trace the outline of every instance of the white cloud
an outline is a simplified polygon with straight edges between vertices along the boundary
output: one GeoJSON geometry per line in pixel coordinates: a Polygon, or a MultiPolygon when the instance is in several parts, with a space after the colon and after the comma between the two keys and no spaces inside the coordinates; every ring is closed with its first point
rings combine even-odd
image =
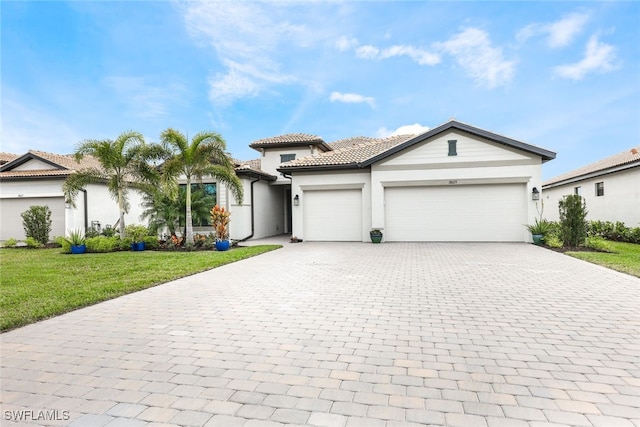
{"type": "Polygon", "coordinates": [[[572,13],[555,22],[547,23],[535,23],[528,25],[519,31],[516,36],[519,41],[524,41],[537,35],[547,35],[547,43],[549,47],[556,48],[563,47],[569,45],[573,40],[583,29],[591,15],[587,13],[572,13]]]}
{"type": "Polygon", "coordinates": [[[439,63],[440,59],[439,55],[408,45],[395,45],[381,50],[375,46],[369,45],[366,45],[356,48],[356,56],[365,59],[386,59],[399,56],[406,56],[408,57],[420,65],[434,65],[439,63]]]}
{"type": "Polygon", "coordinates": [[[602,73],[612,71],[618,67],[613,63],[616,61],[615,48],[611,45],[599,42],[597,35],[592,35],[587,43],[584,56],[582,60],[573,64],[557,66],[553,69],[558,76],[575,80],[580,80],[586,75],[590,73],[598,72],[602,73]]]}
{"type": "Polygon", "coordinates": [[[255,96],[270,84],[294,82],[298,79],[281,70],[282,66],[278,59],[278,53],[287,50],[283,45],[292,45],[305,46],[319,36],[308,30],[303,26],[291,23],[286,13],[288,4],[252,2],[187,2],[181,4],[187,29],[193,37],[213,47],[225,68],[224,72],[219,72],[209,79],[210,89],[210,99],[216,104],[226,104],[247,96],[255,96]]]}
{"type": "Polygon", "coordinates": [[[490,88],[501,86],[508,84],[514,75],[515,62],[507,60],[503,57],[502,49],[492,46],[491,42],[487,33],[481,30],[473,28],[468,28],[445,42],[434,44],[437,48],[453,56],[461,67],[479,84],[483,84],[490,88]]]}
{"type": "Polygon", "coordinates": [[[369,104],[373,108],[375,105],[375,99],[372,97],[367,97],[362,95],[351,93],[342,93],[333,91],[330,96],[330,102],[355,103],[365,103],[369,104]]]}
{"type": "Polygon", "coordinates": [[[359,42],[356,38],[348,38],[345,36],[341,36],[335,43],[336,47],[338,50],[343,52],[348,50],[356,46],[358,46],[359,42]]]}
{"type": "Polygon", "coordinates": [[[385,127],[380,127],[377,132],[377,136],[383,138],[399,135],[406,135],[410,134],[417,135],[427,132],[430,128],[422,125],[418,123],[413,124],[401,126],[394,130],[390,130],[385,127]]]}

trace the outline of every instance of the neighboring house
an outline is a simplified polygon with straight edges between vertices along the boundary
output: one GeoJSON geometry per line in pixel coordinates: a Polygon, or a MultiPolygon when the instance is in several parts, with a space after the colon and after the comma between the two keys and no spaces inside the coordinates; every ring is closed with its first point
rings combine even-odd
{"type": "Polygon", "coordinates": [[[640,227],[640,146],[638,146],[546,181],[543,185],[542,199],[545,203],[544,217],[550,220],[559,220],[558,202],[566,195],[575,194],[581,195],[585,200],[588,213],[586,219],[616,222],[620,221],[631,227],[640,227]]]}
{"type": "Polygon", "coordinates": [[[241,207],[226,199],[232,211],[231,238],[258,237],[285,232],[307,241],[369,241],[369,231],[373,228],[382,229],[385,241],[531,241],[525,225],[533,222],[538,213],[531,195],[541,189],[541,164],[556,157],[553,152],[452,120],[418,136],[397,136],[383,139],[358,137],[327,143],[317,136],[302,134],[285,135],[256,141],[249,146],[261,152],[260,164],[256,161],[239,164],[237,170],[245,189],[245,202],[241,207]]]}
{"type": "MultiPolygon", "coordinates": [[[[19,240],[26,238],[20,214],[34,205],[47,205],[52,213],[52,227],[50,238],[67,234],[68,230],[79,229],[85,230],[92,226],[104,227],[108,225],[115,226],[119,217],[118,207],[104,184],[91,184],[78,194],[75,208],[65,202],[62,189],[63,181],[76,170],[86,167],[99,167],[99,163],[88,155],[78,164],[72,156],[48,153],[40,151],[30,150],[24,155],[16,156],[0,166],[0,242],[14,237],[19,240]]],[[[131,209],[125,217],[126,223],[142,223],[140,216],[142,212],[140,195],[132,190],[129,198],[131,209]]]]}

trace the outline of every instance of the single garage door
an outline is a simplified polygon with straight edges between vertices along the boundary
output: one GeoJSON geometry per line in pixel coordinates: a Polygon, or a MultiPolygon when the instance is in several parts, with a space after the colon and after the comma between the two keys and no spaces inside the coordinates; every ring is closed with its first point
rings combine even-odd
{"type": "Polygon", "coordinates": [[[328,190],[304,191],[303,199],[304,239],[310,241],[362,241],[362,189],[350,189],[348,190],[328,190]]]}
{"type": "Polygon", "coordinates": [[[50,239],[59,236],[65,236],[65,205],[63,197],[44,197],[40,198],[22,198],[0,199],[0,240],[6,240],[10,238],[21,240],[25,239],[25,234],[22,222],[21,213],[27,211],[30,207],[36,205],[40,206],[47,205],[51,211],[52,228],[50,234],[50,239]]]}
{"type": "Polygon", "coordinates": [[[440,186],[422,187],[390,187],[385,189],[385,212],[386,216],[385,241],[524,241],[524,227],[527,222],[526,207],[526,188],[524,184],[500,184],[495,185],[440,186]]]}

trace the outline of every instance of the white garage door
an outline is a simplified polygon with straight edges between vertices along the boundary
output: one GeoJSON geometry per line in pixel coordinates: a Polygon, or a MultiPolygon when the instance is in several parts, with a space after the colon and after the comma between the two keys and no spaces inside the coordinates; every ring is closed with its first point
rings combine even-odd
{"type": "Polygon", "coordinates": [[[336,190],[305,191],[303,197],[304,239],[310,241],[362,241],[362,189],[336,190]]]}
{"type": "Polygon", "coordinates": [[[63,197],[44,197],[42,198],[28,198],[6,199],[0,199],[0,240],[5,240],[12,238],[23,240],[25,236],[22,220],[21,213],[27,211],[30,207],[36,205],[40,206],[47,205],[51,211],[52,228],[50,235],[50,240],[57,236],[65,236],[65,205],[63,197]]]}
{"type": "Polygon", "coordinates": [[[522,184],[447,186],[385,188],[385,212],[386,216],[385,241],[524,241],[524,226],[527,222],[526,207],[526,187],[522,184]]]}

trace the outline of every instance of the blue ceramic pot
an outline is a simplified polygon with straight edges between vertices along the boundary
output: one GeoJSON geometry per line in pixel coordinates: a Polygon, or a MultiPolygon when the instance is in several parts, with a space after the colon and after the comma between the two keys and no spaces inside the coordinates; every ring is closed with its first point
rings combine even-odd
{"type": "Polygon", "coordinates": [[[216,250],[219,251],[225,251],[229,250],[230,246],[230,241],[228,240],[217,240],[215,244],[216,246],[216,250]]]}

